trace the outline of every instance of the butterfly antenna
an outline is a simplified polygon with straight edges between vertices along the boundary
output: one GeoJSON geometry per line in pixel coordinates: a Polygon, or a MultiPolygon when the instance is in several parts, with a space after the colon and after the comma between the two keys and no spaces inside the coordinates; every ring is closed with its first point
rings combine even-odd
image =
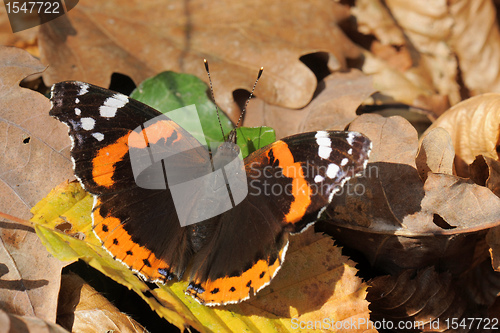
{"type": "Polygon", "coordinates": [[[223,137],[225,136],[220,117],[219,110],[219,109],[216,103],[215,104],[215,99],[213,89],[213,87],[209,70],[208,62],[205,58],[204,60],[205,68],[208,76],[211,94],[216,107],[216,112],[219,123],[223,137]]]}
{"type": "Polygon", "coordinates": [[[239,124],[242,119],[245,112],[248,104],[251,99],[253,96],[254,91],[256,87],[257,83],[261,77],[261,76],[263,72],[263,67],[261,67],[258,74],[257,78],[254,84],[251,92],[245,104],[243,109],[237,122],[235,128],[237,128],[239,124]]]}

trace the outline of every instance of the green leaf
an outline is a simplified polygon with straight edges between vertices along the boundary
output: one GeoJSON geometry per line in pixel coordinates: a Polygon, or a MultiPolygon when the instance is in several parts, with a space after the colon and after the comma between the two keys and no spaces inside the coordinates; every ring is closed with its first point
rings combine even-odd
{"type": "Polygon", "coordinates": [[[263,126],[261,127],[242,127],[237,129],[237,143],[241,150],[243,156],[245,157],[257,150],[263,147],[276,141],[276,137],[275,132],[272,128],[263,126]]]}
{"type": "MultiPolygon", "coordinates": [[[[205,83],[195,76],[187,74],[181,74],[168,71],[159,74],[151,78],[144,81],[132,92],[131,97],[148,105],[165,114],[185,129],[193,128],[191,124],[198,121],[187,113],[171,113],[171,111],[194,104],[204,133],[189,132],[202,143],[206,140],[207,143],[223,141],[222,135],[216,112],[216,106],[209,98],[207,94],[207,87],[205,83]]],[[[229,118],[224,113],[220,112],[221,123],[224,133],[229,133],[234,126],[229,118]]]]}
{"type": "MultiPolygon", "coordinates": [[[[208,97],[206,84],[195,76],[167,71],[142,82],[130,96],[150,106],[163,113],[187,130],[200,142],[215,143],[224,141],[219,123],[215,104],[208,97]],[[202,132],[194,129],[198,120],[194,118],[187,112],[170,112],[194,104],[202,127],[202,132]]],[[[258,127],[254,128],[237,128],[237,143],[240,147],[243,157],[275,141],[275,135],[274,130],[268,127],[258,127]]],[[[223,130],[227,136],[234,127],[233,123],[223,112],[219,112],[223,130]]]]}

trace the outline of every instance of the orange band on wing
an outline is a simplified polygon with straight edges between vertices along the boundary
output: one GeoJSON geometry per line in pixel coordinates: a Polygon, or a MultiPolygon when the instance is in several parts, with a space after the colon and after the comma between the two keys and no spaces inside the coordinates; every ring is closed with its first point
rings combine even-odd
{"type": "Polygon", "coordinates": [[[275,158],[279,161],[279,165],[283,170],[283,175],[289,178],[292,178],[292,193],[294,200],[291,204],[289,211],[285,216],[286,222],[293,223],[300,221],[305,214],[311,202],[312,191],[305,179],[303,170],[300,162],[295,162],[292,154],[288,148],[288,146],[284,141],[279,141],[273,146],[272,150],[275,158]]]}
{"type": "Polygon", "coordinates": [[[102,242],[102,245],[118,259],[132,269],[136,270],[150,280],[155,280],[166,281],[167,277],[159,273],[159,270],[170,271],[170,265],[158,258],[148,249],[137,244],[132,241],[131,237],[124,228],[120,220],[115,217],[105,217],[101,216],[99,207],[93,212],[94,228],[94,232],[102,242]]]}
{"type": "Polygon", "coordinates": [[[115,170],[115,163],[122,160],[125,155],[128,151],[128,135],[121,137],[114,143],[100,149],[92,161],[93,167],[92,174],[94,182],[98,185],[110,188],[114,183],[112,178],[115,170]]]}
{"type": "Polygon", "coordinates": [[[176,132],[176,139],[172,142],[174,143],[182,139],[182,137],[179,125],[171,120],[162,120],[150,125],[144,129],[139,133],[135,132],[131,132],[129,137],[128,142],[131,147],[138,148],[145,148],[148,142],[151,146],[151,144],[155,144],[161,140],[165,140],[165,141],[169,138],[176,132]],[[145,138],[148,138],[146,143],[145,138]]]}
{"type": "Polygon", "coordinates": [[[166,141],[176,132],[176,138],[173,143],[179,141],[182,137],[181,132],[175,129],[179,126],[170,120],[162,120],[150,125],[139,133],[132,131],[121,137],[114,143],[100,149],[94,159],[92,160],[93,166],[92,176],[94,181],[97,185],[109,188],[114,184],[113,177],[115,170],[115,164],[123,159],[130,147],[139,148],[146,148],[148,144],[155,144],[162,139],[166,141]]]}
{"type": "Polygon", "coordinates": [[[251,294],[255,295],[256,293],[270,282],[280,268],[286,247],[281,249],[277,258],[272,264],[265,260],[260,260],[250,268],[239,276],[227,277],[220,278],[213,281],[209,280],[205,282],[192,281],[205,290],[201,293],[195,289],[188,289],[186,293],[196,298],[201,303],[207,305],[220,305],[239,302],[248,298],[251,294]]]}

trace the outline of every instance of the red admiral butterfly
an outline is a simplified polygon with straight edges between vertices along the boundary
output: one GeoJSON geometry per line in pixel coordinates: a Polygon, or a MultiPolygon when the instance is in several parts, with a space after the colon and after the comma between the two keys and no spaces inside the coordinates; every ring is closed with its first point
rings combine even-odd
{"type": "MultiPolygon", "coordinates": [[[[181,227],[169,189],[143,189],[136,184],[131,166],[129,137],[138,126],[148,123],[143,129],[156,144],[192,154],[190,147],[197,147],[201,144],[186,131],[169,118],[149,121],[160,115],[158,111],[124,95],[86,83],[72,81],[55,84],[52,88],[50,115],[67,124],[72,142],[71,154],[75,175],[86,190],[95,196],[92,214],[94,231],[104,247],[117,259],[150,281],[165,282],[175,277],[179,279],[189,272],[189,286],[186,292],[205,305],[219,305],[239,302],[248,298],[269,284],[280,268],[284,260],[290,234],[302,232],[317,219],[339,188],[350,178],[363,171],[368,159],[371,141],[357,132],[322,131],[299,134],[285,138],[252,153],[244,161],[249,191],[243,201],[230,210],[202,222],[181,227]],[[276,188],[282,189],[276,196],[276,188]]],[[[188,155],[185,161],[197,161],[196,157],[188,155]]],[[[134,148],[147,150],[146,146],[134,148]]]]}

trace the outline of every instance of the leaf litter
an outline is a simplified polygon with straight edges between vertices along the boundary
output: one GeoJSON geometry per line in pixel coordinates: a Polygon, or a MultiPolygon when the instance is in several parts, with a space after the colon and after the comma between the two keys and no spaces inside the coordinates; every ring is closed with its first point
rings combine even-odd
{"type": "MultiPolygon", "coordinates": [[[[140,5],[116,6],[112,3],[81,3],[64,18],[41,27],[38,40],[42,62],[51,65],[42,74],[46,84],[75,78],[107,87],[113,73],[126,73],[137,83],[165,69],[194,73],[205,80],[201,59],[207,55],[213,69],[217,103],[234,118],[240,115],[235,90],[249,90],[257,68],[263,65],[267,69],[244,123],[274,127],[278,137],[315,129],[348,129],[362,131],[374,142],[374,149],[365,176],[351,181],[328,209],[327,231],[339,242],[362,251],[378,275],[367,283],[355,276],[357,270],[328,237],[311,236],[310,242],[297,240],[298,248],[284,264],[309,267],[307,260],[327,254],[332,262],[317,261],[325,274],[313,270],[297,275],[283,270],[270,287],[252,301],[222,309],[209,310],[181,301],[183,285],[173,284],[170,290],[150,287],[123,272],[93,246],[88,217],[90,198],[74,187],[75,183],[64,183],[58,189],[71,204],[45,198],[37,217],[39,223],[50,219],[50,226],[67,234],[36,227],[46,246],[66,261],[83,258],[143,295],[147,289],[154,297],[143,297],[155,310],[181,328],[191,326],[201,331],[206,329],[268,331],[289,329],[291,316],[313,321],[338,313],[336,319],[368,318],[368,303],[372,319],[427,320],[493,315],[498,287],[499,254],[498,167],[499,126],[497,110],[499,35],[492,1],[416,2],[357,0],[353,7],[319,1],[288,8],[286,19],[301,30],[285,28],[282,3],[255,2],[209,6],[191,2],[187,12],[180,2],[171,2],[166,20],[164,12],[154,10],[159,2],[151,0],[140,5]],[[400,102],[425,108],[442,117],[417,140],[419,134],[401,117],[382,118],[371,115],[357,117],[357,107],[371,95],[374,103],[400,102]],[[335,73],[316,81],[317,74],[299,61],[304,54],[315,54],[326,61],[327,71],[335,73]],[[235,30],[221,28],[224,22],[232,22],[244,12],[245,18],[237,21],[235,30]],[[365,188],[363,195],[348,195],[347,189],[365,188]],[[184,37],[186,22],[191,25],[189,44],[184,37]],[[304,29],[310,17],[318,18],[310,29],[304,29]],[[353,16],[359,21],[357,26],[351,25],[353,16]],[[308,297],[306,302],[295,301],[303,296],[308,297]],[[341,276],[332,280],[328,274],[341,276]],[[357,30],[369,38],[362,39],[357,30]]],[[[4,190],[1,210],[20,217],[29,217],[28,210],[60,182],[72,178],[66,129],[48,116],[48,100],[17,85],[27,76],[44,70],[20,52],[1,48],[2,60],[14,59],[14,65],[4,66],[1,117],[5,128],[2,179],[4,190]]],[[[2,236],[6,255],[1,278],[16,296],[16,288],[45,289],[43,279],[29,279],[17,254],[24,253],[30,230],[2,222],[2,236]],[[17,270],[22,273],[13,279],[8,275],[17,270]]],[[[2,295],[22,315],[39,297],[23,290],[27,304],[19,305],[2,295]]],[[[0,34],[6,44],[15,43],[33,51],[30,33],[16,39],[0,34]]],[[[53,322],[55,301],[51,289],[52,305],[44,310],[34,307],[36,315],[53,322]]],[[[55,272],[55,280],[60,279],[60,268],[37,271],[39,273],[55,272]]],[[[27,253],[47,254],[30,248],[27,253]]],[[[47,286],[56,286],[51,278],[47,286]]]]}

